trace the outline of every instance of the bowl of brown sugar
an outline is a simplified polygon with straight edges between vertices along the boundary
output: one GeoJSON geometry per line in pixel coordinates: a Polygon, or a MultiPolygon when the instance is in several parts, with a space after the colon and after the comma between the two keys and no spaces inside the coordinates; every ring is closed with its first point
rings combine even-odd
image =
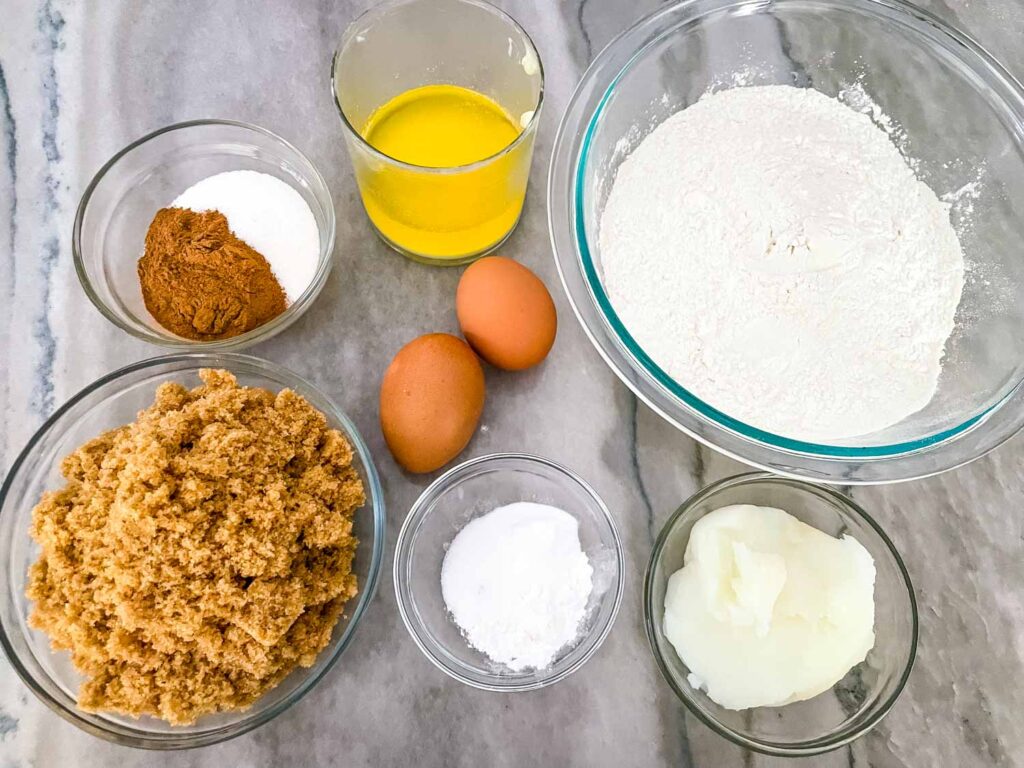
{"type": "Polygon", "coordinates": [[[385,520],[382,490],[371,457],[355,426],[329,398],[294,374],[269,362],[235,354],[194,353],[164,356],[134,364],[102,378],[72,398],[45,423],[16,460],[0,491],[0,561],[6,585],[0,605],[0,642],[20,678],[55,712],[88,732],[122,745],[157,749],[189,748],[224,741],[269,721],[305,695],[341,657],[374,592],[382,559],[385,520]]]}
{"type": "Polygon", "coordinates": [[[202,120],[171,125],[137,140],[120,151],[99,170],[83,194],[75,219],[72,242],[75,268],[86,294],[105,317],[132,335],[155,344],[179,349],[236,350],[279,333],[305,312],[321,291],[331,268],[335,234],[335,217],[332,199],[323,177],[300,151],[280,137],[258,126],[223,120],[202,120]]]}

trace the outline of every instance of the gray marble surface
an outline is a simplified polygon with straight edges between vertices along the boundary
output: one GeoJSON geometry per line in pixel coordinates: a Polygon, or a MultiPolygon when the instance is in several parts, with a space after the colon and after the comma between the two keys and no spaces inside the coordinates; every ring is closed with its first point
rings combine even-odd
{"type": "MultiPolygon", "coordinates": [[[[166,123],[193,118],[230,117],[262,124],[297,143],[322,170],[334,194],[338,215],[337,264],[321,297],[301,321],[280,336],[249,351],[299,371],[336,398],[355,419],[378,459],[388,502],[388,558],[405,511],[431,478],[406,476],[391,462],[377,427],[376,396],[380,373],[401,343],[427,330],[456,330],[452,301],[457,272],[419,267],[390,252],[372,235],[358,202],[329,88],[329,61],[340,32],[366,0],[233,0],[153,3],[4,0],[0,16],[0,471],[5,471],[30,434],[55,407],[100,374],[159,352],[112,327],[88,303],[73,272],[70,239],[75,204],[94,171],[123,144],[166,123]]],[[[640,581],[653,536],[678,503],[697,488],[742,468],[683,436],[641,405],[606,368],[577,325],[561,293],[549,251],[543,185],[557,120],[586,62],[618,31],[654,6],[654,0],[574,0],[559,5],[543,0],[507,0],[503,3],[534,36],[547,68],[547,96],[525,215],[505,252],[535,269],[553,289],[562,321],[556,348],[544,367],[523,375],[489,374],[485,427],[470,445],[467,457],[502,449],[535,452],[569,464],[596,486],[618,518],[628,555],[627,594],[613,634],[582,671],[554,688],[505,697],[471,690],[443,676],[418,652],[399,620],[388,568],[371,609],[341,663],[298,705],[259,730],[220,746],[170,755],[136,752],[94,740],[49,712],[0,660],[0,766],[388,766],[581,765],[764,766],[783,762],[741,751],[688,716],[658,675],[642,632],[640,581]]],[[[906,558],[923,609],[919,661],[902,700],[876,730],[848,748],[806,762],[819,767],[1024,765],[1024,519],[1017,505],[1024,496],[1024,442],[1018,439],[967,468],[925,481],[892,487],[854,489],[853,497],[878,517],[906,558]]],[[[1024,9],[1019,0],[932,0],[927,7],[979,39],[1018,76],[1024,75],[1024,9]]]]}

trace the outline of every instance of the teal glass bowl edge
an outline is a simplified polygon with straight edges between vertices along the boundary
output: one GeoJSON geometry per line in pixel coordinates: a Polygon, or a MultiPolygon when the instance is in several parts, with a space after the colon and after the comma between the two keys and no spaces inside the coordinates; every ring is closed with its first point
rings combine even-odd
{"type": "Polygon", "coordinates": [[[836,446],[787,438],[753,427],[714,408],[684,388],[651,359],[630,333],[614,309],[601,283],[587,239],[583,214],[585,177],[594,135],[604,111],[620,80],[646,50],[672,31],[668,30],[636,53],[623,67],[605,91],[587,126],[582,142],[573,185],[574,210],[573,215],[578,252],[591,297],[625,351],[643,370],[672,395],[702,416],[744,437],[782,450],[831,458],[879,458],[910,453],[930,447],[964,433],[1002,405],[1019,387],[1014,387],[995,403],[956,426],[912,441],[871,447],[836,446]]]}

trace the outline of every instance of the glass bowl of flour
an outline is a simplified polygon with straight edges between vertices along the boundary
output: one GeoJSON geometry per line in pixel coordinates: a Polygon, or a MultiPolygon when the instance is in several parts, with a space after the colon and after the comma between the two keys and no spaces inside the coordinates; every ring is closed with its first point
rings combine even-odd
{"type": "Polygon", "coordinates": [[[602,357],[639,398],[679,428],[730,456],[777,473],[844,484],[892,482],[930,475],[964,464],[1001,444],[1024,425],[1024,298],[1024,261],[1018,257],[1024,226],[1012,204],[1024,196],[1024,90],[979,45],[925,12],[901,2],[782,0],[773,3],[702,0],[670,6],[640,22],[610,44],[586,72],[567,110],[555,144],[549,181],[549,218],[557,265],[573,309],[602,357]]]}
{"type": "Polygon", "coordinates": [[[458,681],[483,690],[511,692],[533,690],[557,683],[581,668],[596,652],[612,628],[624,590],[624,554],[612,516],[596,492],[575,473],[544,458],[522,454],[493,454],[462,463],[435,480],[413,505],[399,534],[394,563],[394,581],[399,610],[412,639],[434,665],[458,681]],[[552,630],[558,633],[559,618],[547,592],[560,584],[545,584],[544,571],[558,578],[568,573],[558,562],[543,562],[537,557],[547,551],[553,560],[585,555],[590,584],[574,627],[536,661],[552,630]],[[547,526],[535,518],[505,527],[496,526],[495,516],[525,507],[541,508],[569,522],[569,526],[547,526]],[[482,571],[502,571],[508,588],[475,578],[482,571]],[[516,558],[513,549],[528,551],[525,558],[516,558]],[[564,541],[543,541],[561,535],[564,541]],[[453,576],[464,583],[449,583],[453,576]]]}

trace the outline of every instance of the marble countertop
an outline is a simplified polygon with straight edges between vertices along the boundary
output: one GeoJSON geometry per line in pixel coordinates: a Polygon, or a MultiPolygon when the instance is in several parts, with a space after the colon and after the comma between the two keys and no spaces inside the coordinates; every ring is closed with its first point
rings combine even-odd
{"type": "MultiPolygon", "coordinates": [[[[156,3],[26,1],[4,4],[0,42],[0,474],[49,412],[85,385],[114,368],[161,352],[114,328],[89,304],[73,272],[70,239],[75,206],[90,177],[109,156],[132,139],[170,122],[202,117],[227,117],[259,123],[297,143],[322,171],[334,193],[338,215],[337,264],[321,297],[296,326],[249,351],[293,368],[332,395],[356,421],[378,459],[388,503],[387,561],[406,510],[431,478],[401,474],[387,453],[375,420],[379,375],[401,343],[427,330],[456,330],[452,301],[457,272],[417,266],[390,252],[372,235],[359,204],[329,88],[329,62],[340,33],[367,0],[233,0],[156,3]]],[[[580,330],[561,292],[549,250],[543,184],[558,118],[587,62],[612,36],[658,4],[653,0],[506,0],[502,4],[532,33],[546,65],[547,98],[524,218],[504,252],[535,269],[553,289],[562,321],[555,351],[544,367],[524,375],[490,375],[485,425],[464,456],[503,450],[533,451],[568,464],[595,485],[617,517],[627,550],[627,593],[614,630],[602,649],[581,671],[557,686],[529,694],[503,696],[471,690],[445,677],[424,658],[400,624],[388,567],[372,607],[344,658],[306,698],[273,722],[232,742],[167,756],[120,748],[90,737],[53,715],[0,660],[0,766],[401,766],[767,766],[783,761],[743,752],[706,729],[676,701],[653,663],[642,628],[639,586],[654,534],[678,503],[699,487],[742,468],[675,430],[638,402],[608,370],[580,330]]],[[[852,496],[878,518],[904,555],[918,592],[922,625],[918,663],[903,697],[877,729],[855,744],[803,764],[846,767],[1024,765],[1024,520],[1024,441],[1017,439],[985,459],[940,477],[904,485],[853,489],[852,496]]],[[[926,7],[971,33],[1018,75],[1024,77],[1024,5],[1018,0],[931,0],[926,7]]]]}

